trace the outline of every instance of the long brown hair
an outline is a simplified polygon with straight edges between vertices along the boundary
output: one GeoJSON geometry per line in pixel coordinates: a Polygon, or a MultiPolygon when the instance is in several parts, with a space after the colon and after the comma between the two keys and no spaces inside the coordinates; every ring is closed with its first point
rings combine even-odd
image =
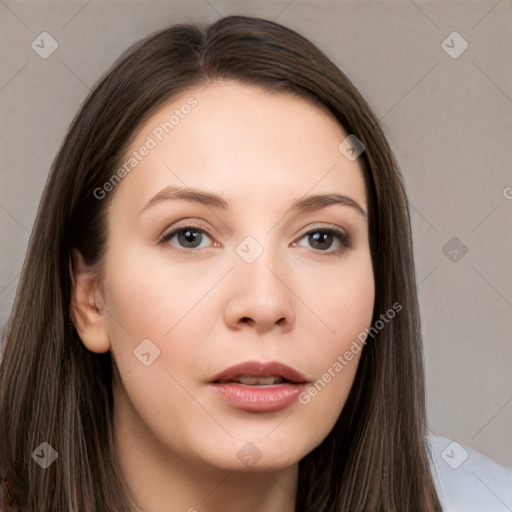
{"type": "Polygon", "coordinates": [[[69,316],[72,285],[69,262],[71,247],[79,248],[87,263],[101,266],[106,240],[106,213],[114,193],[99,201],[94,192],[111,178],[139,127],[158,107],[175,96],[214,80],[231,80],[264,88],[268,91],[293,94],[327,108],[347,133],[356,135],[366,148],[359,158],[364,171],[369,211],[370,244],[376,289],[373,322],[394,303],[402,304],[404,310],[366,343],[349,397],[333,430],[319,446],[300,461],[296,512],[398,511],[431,512],[441,510],[427,459],[424,371],[408,206],[399,169],[374,112],[349,80],[317,47],[294,31],[265,19],[229,15],[207,26],[183,24],[167,27],[134,44],[98,82],[75,117],[53,165],[42,197],[6,334],[0,369],[0,475],[7,481],[18,510],[45,512],[84,511],[134,511],[127,488],[116,464],[112,424],[112,378],[117,367],[109,354],[92,353],[84,347],[69,316]],[[44,441],[58,453],[58,461],[43,471],[30,455],[44,441]]]}

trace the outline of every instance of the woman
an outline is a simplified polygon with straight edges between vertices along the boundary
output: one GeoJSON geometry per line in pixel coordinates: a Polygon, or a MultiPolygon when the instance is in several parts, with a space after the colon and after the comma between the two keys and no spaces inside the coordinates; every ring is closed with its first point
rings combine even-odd
{"type": "Polygon", "coordinates": [[[441,511],[426,434],[423,365],[408,209],[399,170],[374,114],[347,77],[314,46],[295,32],[266,20],[231,15],[205,27],[178,25],[156,32],[127,51],[93,90],[75,119],[55,161],[40,206],[6,338],[0,370],[0,472],[16,509],[36,511],[214,511],[441,511]]]}

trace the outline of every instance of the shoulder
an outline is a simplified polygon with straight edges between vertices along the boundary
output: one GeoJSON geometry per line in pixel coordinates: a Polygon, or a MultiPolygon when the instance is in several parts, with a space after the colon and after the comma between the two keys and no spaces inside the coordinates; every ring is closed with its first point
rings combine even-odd
{"type": "Polygon", "coordinates": [[[429,453],[430,464],[436,487],[444,512],[510,512],[512,508],[512,468],[501,465],[489,458],[451,439],[441,436],[430,434],[426,436],[429,453]]]}

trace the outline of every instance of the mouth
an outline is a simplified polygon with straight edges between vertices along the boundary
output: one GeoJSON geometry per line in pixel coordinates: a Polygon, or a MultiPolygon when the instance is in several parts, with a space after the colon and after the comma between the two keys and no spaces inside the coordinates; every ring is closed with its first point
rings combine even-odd
{"type": "Polygon", "coordinates": [[[214,381],[214,382],[223,384],[232,383],[238,383],[243,385],[252,386],[259,386],[261,387],[285,383],[291,383],[279,376],[262,377],[252,376],[240,376],[233,379],[228,380],[224,380],[214,381]]]}
{"type": "Polygon", "coordinates": [[[287,408],[293,404],[309,382],[305,376],[290,366],[277,362],[264,363],[255,361],[249,361],[228,368],[213,378],[208,384],[209,389],[219,395],[230,405],[238,409],[253,412],[274,412],[287,408]]]}
{"type": "Polygon", "coordinates": [[[249,361],[229,367],[213,378],[210,382],[226,384],[229,383],[237,383],[249,386],[267,386],[286,383],[289,384],[306,384],[308,381],[305,376],[293,368],[285,364],[277,362],[271,362],[267,363],[255,361],[249,361]]]}

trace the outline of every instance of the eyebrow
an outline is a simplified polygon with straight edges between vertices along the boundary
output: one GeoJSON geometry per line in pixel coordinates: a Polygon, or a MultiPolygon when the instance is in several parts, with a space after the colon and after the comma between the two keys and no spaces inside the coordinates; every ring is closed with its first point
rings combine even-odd
{"type": "MultiPolygon", "coordinates": [[[[146,204],[141,210],[139,216],[151,206],[163,201],[180,200],[202,204],[209,207],[220,209],[227,211],[233,210],[230,202],[224,198],[216,194],[190,187],[184,188],[169,186],[159,192],[151,199],[146,204]]],[[[333,205],[345,205],[353,208],[367,220],[368,216],[366,211],[354,200],[348,196],[341,194],[332,193],[328,194],[317,194],[299,198],[292,203],[288,211],[298,213],[315,211],[333,205]]]]}

